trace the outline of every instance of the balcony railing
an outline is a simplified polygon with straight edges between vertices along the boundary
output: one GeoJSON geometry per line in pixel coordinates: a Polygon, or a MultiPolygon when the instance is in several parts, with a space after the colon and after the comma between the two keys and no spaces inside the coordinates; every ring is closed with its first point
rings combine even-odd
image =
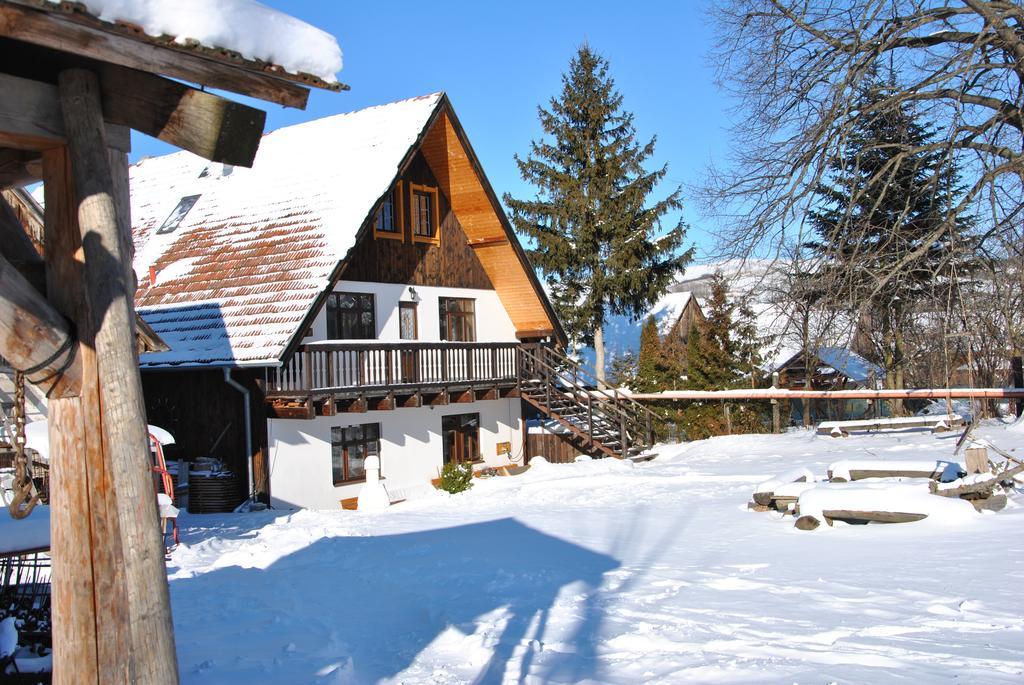
{"type": "Polygon", "coordinates": [[[394,389],[467,384],[514,384],[517,380],[517,343],[437,343],[401,342],[397,343],[315,343],[301,346],[288,364],[271,372],[269,379],[268,395],[297,395],[378,389],[394,389]]]}

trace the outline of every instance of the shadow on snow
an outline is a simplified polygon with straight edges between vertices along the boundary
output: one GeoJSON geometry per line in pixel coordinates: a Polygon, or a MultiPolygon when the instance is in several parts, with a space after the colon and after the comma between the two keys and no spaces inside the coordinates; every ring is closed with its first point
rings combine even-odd
{"type": "MultiPolygon", "coordinates": [[[[599,675],[594,650],[603,618],[598,592],[605,574],[621,567],[618,560],[535,530],[512,518],[396,535],[322,538],[262,569],[231,566],[171,583],[182,682],[325,682],[370,683],[396,676],[411,665],[425,648],[451,628],[473,638],[458,639],[449,653],[448,640],[436,648],[438,655],[450,654],[453,662],[449,675],[481,684],[518,681],[530,674],[546,679],[577,681],[599,675]],[[552,607],[561,591],[571,585],[577,599],[570,618],[559,621],[575,627],[554,637],[559,649],[537,660],[538,640],[545,639],[552,607]],[[483,657],[473,662],[473,651],[483,657]]],[[[431,659],[436,669],[448,670],[431,659]]]]}

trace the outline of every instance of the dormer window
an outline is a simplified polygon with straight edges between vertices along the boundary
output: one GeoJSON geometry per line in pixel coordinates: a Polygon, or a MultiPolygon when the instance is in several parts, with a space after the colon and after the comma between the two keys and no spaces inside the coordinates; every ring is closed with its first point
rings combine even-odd
{"type": "Polygon", "coordinates": [[[385,195],[374,217],[374,231],[375,237],[379,237],[403,240],[402,184],[398,182],[393,190],[385,195]]]}
{"type": "Polygon", "coordinates": [[[410,184],[411,217],[412,223],[412,233],[414,242],[422,242],[439,243],[439,206],[437,189],[432,187],[410,184]]]}
{"type": "Polygon", "coordinates": [[[156,234],[165,234],[170,233],[177,229],[191,209],[202,195],[192,195],[183,197],[158,229],[156,234]]]}

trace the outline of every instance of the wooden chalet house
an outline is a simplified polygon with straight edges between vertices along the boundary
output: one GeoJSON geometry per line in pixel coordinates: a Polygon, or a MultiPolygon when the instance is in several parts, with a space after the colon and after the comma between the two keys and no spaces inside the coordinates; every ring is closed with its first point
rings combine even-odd
{"type": "Polygon", "coordinates": [[[149,420],[172,431],[188,458],[209,454],[224,459],[236,474],[251,473],[248,488],[275,506],[331,509],[359,495],[367,456],[376,454],[392,501],[438,477],[444,462],[504,465],[522,455],[521,394],[542,405],[575,427],[575,435],[618,457],[623,441],[635,449],[640,436],[615,418],[616,435],[594,435],[605,402],[591,399],[591,420],[580,419],[583,403],[561,382],[552,392],[555,348],[565,344],[563,331],[478,162],[446,95],[438,93],[284,128],[264,137],[252,169],[234,169],[184,152],[139,162],[131,171],[138,310],[171,351],[140,356],[149,420]]]}

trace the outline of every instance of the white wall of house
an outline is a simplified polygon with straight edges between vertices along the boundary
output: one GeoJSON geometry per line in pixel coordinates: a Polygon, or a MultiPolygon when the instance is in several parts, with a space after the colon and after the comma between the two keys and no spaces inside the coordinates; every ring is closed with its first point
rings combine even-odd
{"type": "MultiPolygon", "coordinates": [[[[495,290],[442,287],[414,286],[416,297],[411,297],[409,285],[356,281],[339,281],[334,289],[337,292],[372,293],[375,298],[375,321],[378,341],[396,342],[400,340],[399,327],[399,302],[417,302],[418,340],[425,342],[440,341],[439,298],[444,297],[466,298],[475,299],[476,329],[476,342],[516,342],[515,328],[495,290]]],[[[312,335],[305,337],[304,342],[313,342],[327,339],[325,307],[318,314],[311,328],[312,335]]]]}
{"type": "Polygon", "coordinates": [[[310,420],[268,419],[270,486],[273,507],[286,508],[339,509],[341,500],[358,496],[362,482],[334,487],[332,475],[331,427],[379,423],[381,472],[385,479],[385,486],[393,500],[404,498],[408,492],[422,488],[439,476],[443,461],[441,422],[445,415],[480,413],[479,444],[485,464],[494,466],[508,463],[508,458],[497,453],[498,443],[510,442],[513,457],[521,456],[523,435],[519,399],[513,398],[438,406],[342,414],[310,420]]]}

